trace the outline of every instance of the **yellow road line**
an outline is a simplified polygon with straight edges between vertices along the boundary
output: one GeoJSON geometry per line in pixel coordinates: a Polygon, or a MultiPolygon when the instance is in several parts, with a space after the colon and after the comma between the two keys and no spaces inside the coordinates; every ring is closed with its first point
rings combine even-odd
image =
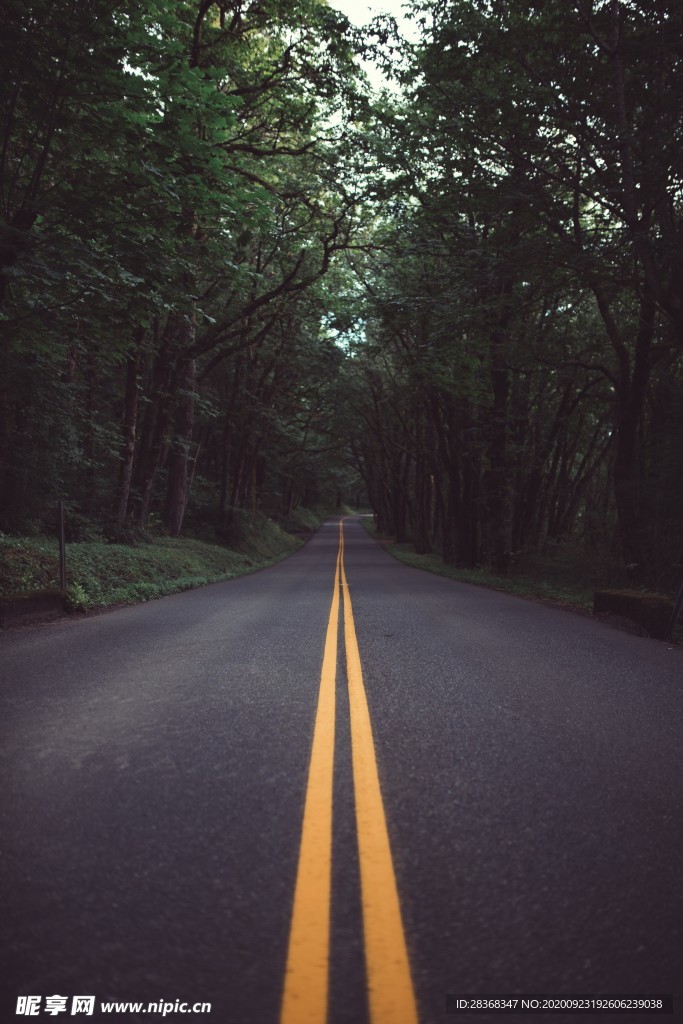
{"type": "Polygon", "coordinates": [[[366,964],[371,1024],[418,1024],[417,1010],[380,785],[369,711],[363,679],[350,594],[344,566],[343,524],[341,530],[341,568],[347,672],[350,707],[353,771],[359,853],[366,964]]]}
{"type": "Polygon", "coordinates": [[[350,712],[353,774],[358,838],[365,951],[371,1024],[419,1024],[378,772],[372,730],[359,653],[350,594],[344,563],[343,520],[340,525],[333,596],[327,628],[316,718],[311,752],[280,1024],[325,1024],[328,1014],[335,709],[335,688],[341,582],[350,712]]]}
{"type": "Polygon", "coordinates": [[[341,538],[335,573],[334,590],[326,635],[318,703],[310,762],[285,980],[281,1011],[281,1024],[324,1024],[327,1018],[329,963],[332,840],[332,816],[335,715],[335,694],[341,553],[341,538]]]}

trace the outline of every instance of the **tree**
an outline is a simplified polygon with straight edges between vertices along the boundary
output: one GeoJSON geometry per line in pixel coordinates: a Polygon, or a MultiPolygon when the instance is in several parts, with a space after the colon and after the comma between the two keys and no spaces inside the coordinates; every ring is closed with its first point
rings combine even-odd
{"type": "MultiPolygon", "coordinates": [[[[428,377],[434,366],[463,368],[463,356],[452,347],[430,356],[443,327],[478,355],[480,374],[490,376],[490,389],[471,428],[479,439],[478,491],[467,498],[467,507],[488,508],[479,525],[483,557],[505,572],[514,546],[524,538],[519,487],[527,502],[544,502],[547,530],[576,518],[590,479],[613,450],[612,476],[623,556],[634,579],[645,580],[653,554],[644,550],[645,527],[638,445],[653,370],[679,355],[676,294],[681,254],[678,242],[680,161],[676,145],[681,67],[675,32],[681,16],[671,5],[605,4],[520,4],[475,2],[414,6],[424,33],[395,69],[407,97],[383,112],[383,153],[388,156],[394,190],[408,196],[410,228],[395,233],[410,277],[389,302],[402,313],[399,333],[413,332],[414,363],[428,377]],[[556,373],[555,412],[547,407],[548,387],[540,388],[535,407],[525,403],[521,381],[534,382],[537,359],[556,373]],[[572,309],[591,324],[590,334],[563,342],[572,309]],[[543,415],[532,450],[529,415],[543,415]],[[430,315],[409,327],[418,300],[430,315]],[[519,460],[535,466],[527,484],[519,460]],[[661,159],[653,145],[653,125],[664,150],[661,159]],[[423,282],[410,264],[416,259],[423,264],[423,282]],[[605,401],[612,405],[611,424],[603,414],[605,401]]],[[[441,388],[419,384],[428,399],[444,466],[450,461],[450,508],[442,519],[460,532],[469,515],[459,504],[464,482],[456,469],[468,447],[462,426],[450,444],[448,424],[472,422],[463,397],[445,402],[441,388]],[[451,405],[448,416],[433,412],[451,405]]],[[[384,304],[383,321],[397,320],[384,304]]]]}
{"type": "Polygon", "coordinates": [[[5,201],[5,315],[2,356],[8,387],[2,391],[2,467],[5,523],[17,521],[32,503],[37,511],[65,489],[89,512],[107,506],[117,532],[160,508],[171,533],[180,533],[197,456],[197,432],[205,429],[203,389],[214,394],[213,378],[239,365],[235,357],[268,344],[294,300],[316,286],[350,236],[354,199],[339,195],[336,183],[347,146],[336,114],[362,106],[348,24],[339,14],[307,0],[279,4],[276,18],[258,3],[233,10],[214,2],[171,4],[158,0],[106,10],[94,0],[83,8],[64,1],[47,9],[12,7],[9,20],[5,120],[7,141],[0,183],[5,201]],[[26,418],[41,419],[34,401],[37,368],[44,363],[46,379],[65,377],[64,400],[40,455],[26,439],[26,418]],[[52,470],[38,474],[44,454],[52,470]]]}

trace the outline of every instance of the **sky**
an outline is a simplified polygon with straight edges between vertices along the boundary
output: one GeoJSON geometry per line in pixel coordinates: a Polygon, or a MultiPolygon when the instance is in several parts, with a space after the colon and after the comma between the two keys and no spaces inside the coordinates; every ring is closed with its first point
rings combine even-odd
{"type": "MultiPolygon", "coordinates": [[[[361,26],[369,22],[378,15],[385,13],[393,15],[397,22],[400,34],[409,39],[417,38],[414,24],[404,17],[403,7],[407,5],[406,0],[376,0],[372,3],[367,0],[329,0],[330,6],[339,10],[348,17],[355,26],[361,26]]],[[[388,82],[377,68],[369,62],[363,60],[362,65],[373,87],[378,88],[388,87],[388,82]]]]}
{"type": "Polygon", "coordinates": [[[330,5],[343,12],[355,25],[359,26],[366,23],[379,13],[391,13],[400,21],[402,14],[402,7],[404,0],[379,0],[375,3],[369,3],[364,0],[331,0],[330,5]]]}

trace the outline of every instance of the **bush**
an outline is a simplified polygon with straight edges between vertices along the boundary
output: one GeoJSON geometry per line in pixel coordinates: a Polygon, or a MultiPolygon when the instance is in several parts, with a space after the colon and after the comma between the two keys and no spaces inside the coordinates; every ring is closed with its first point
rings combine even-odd
{"type": "MultiPolygon", "coordinates": [[[[67,608],[72,611],[82,611],[94,607],[148,600],[185,589],[231,578],[272,563],[297,548],[301,542],[261,516],[256,523],[241,522],[240,550],[190,539],[152,538],[134,545],[101,541],[67,544],[67,608]]],[[[9,596],[57,587],[59,571],[58,543],[55,539],[12,538],[0,535],[0,595],[9,596]]]]}
{"type": "Polygon", "coordinates": [[[281,528],[288,532],[299,533],[312,533],[318,528],[326,516],[326,514],[317,510],[313,510],[303,507],[299,507],[290,514],[279,521],[281,528]]]}
{"type": "Polygon", "coordinates": [[[55,588],[59,586],[59,559],[57,542],[44,539],[18,538],[3,536],[0,539],[0,596],[7,596],[27,592],[55,588]]]}
{"type": "Polygon", "coordinates": [[[73,612],[79,612],[87,610],[89,602],[88,595],[80,583],[77,582],[67,587],[65,604],[68,611],[73,612]]]}
{"type": "Polygon", "coordinates": [[[104,533],[104,537],[109,543],[125,545],[134,547],[143,544],[149,544],[153,542],[154,536],[143,527],[131,524],[124,526],[113,523],[105,528],[104,533]]]}
{"type": "MultiPolygon", "coordinates": [[[[103,531],[101,523],[80,513],[73,506],[65,505],[64,523],[65,529],[65,538],[68,543],[91,542],[100,541],[103,537],[103,531]]],[[[58,515],[56,507],[44,516],[42,522],[42,532],[51,537],[58,537],[58,515]]]]}

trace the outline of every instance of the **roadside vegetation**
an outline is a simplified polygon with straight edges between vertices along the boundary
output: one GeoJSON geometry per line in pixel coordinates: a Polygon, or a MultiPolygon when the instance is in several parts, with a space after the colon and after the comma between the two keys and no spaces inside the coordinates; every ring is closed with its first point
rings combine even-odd
{"type": "Polygon", "coordinates": [[[412,544],[386,544],[388,551],[397,558],[407,564],[467,583],[483,586],[520,596],[546,599],[579,610],[589,611],[592,607],[592,592],[584,585],[570,583],[525,575],[516,575],[502,576],[483,569],[464,569],[444,563],[442,558],[435,554],[417,554],[412,544]]]}
{"type": "MultiPolygon", "coordinates": [[[[263,516],[243,521],[241,529],[235,529],[232,546],[198,539],[148,535],[131,543],[109,543],[103,539],[70,543],[67,547],[67,609],[73,612],[150,600],[180,591],[246,574],[269,565],[285,557],[301,546],[323,518],[322,513],[301,508],[283,526],[263,516]]],[[[56,539],[43,536],[29,537],[0,536],[0,599],[10,600],[44,591],[57,590],[59,585],[59,553],[56,539]]]]}
{"type": "MultiPolygon", "coordinates": [[[[637,598],[647,606],[668,602],[665,596],[648,592],[643,587],[639,590],[629,589],[625,571],[617,559],[595,556],[591,557],[578,545],[554,546],[554,549],[519,560],[508,575],[503,576],[480,566],[470,569],[448,564],[435,552],[417,553],[414,544],[408,542],[396,543],[393,537],[378,532],[374,523],[366,519],[363,524],[368,532],[393,556],[407,565],[465,583],[485,587],[585,614],[594,614],[594,594],[598,591],[637,598]]],[[[610,611],[597,613],[601,620],[631,632],[647,632],[647,629],[625,615],[610,611]]],[[[683,643],[683,623],[674,628],[673,643],[683,643]]]]}
{"type": "Polygon", "coordinates": [[[607,578],[611,586],[623,584],[623,576],[616,565],[609,576],[598,577],[595,573],[584,574],[576,563],[570,566],[567,552],[555,558],[540,559],[526,563],[517,571],[504,576],[490,571],[483,567],[465,568],[446,563],[440,555],[434,552],[418,553],[411,542],[396,543],[393,537],[378,532],[370,520],[363,520],[369,533],[375,537],[389,553],[406,564],[466,583],[487,587],[520,596],[542,599],[581,611],[591,611],[593,599],[593,585],[604,585],[607,578]]]}

